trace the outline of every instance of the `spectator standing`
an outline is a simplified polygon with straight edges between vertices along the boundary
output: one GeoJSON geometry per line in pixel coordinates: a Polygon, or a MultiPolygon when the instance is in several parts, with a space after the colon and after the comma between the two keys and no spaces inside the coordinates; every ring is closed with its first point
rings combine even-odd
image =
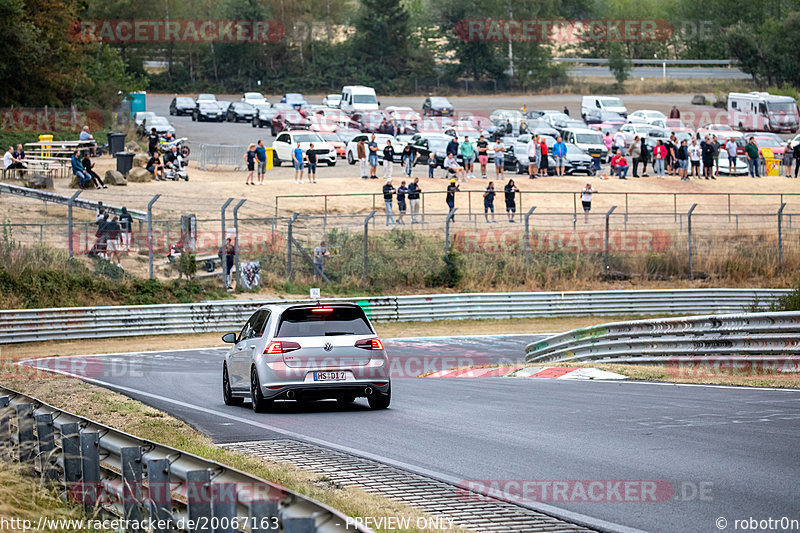
{"type": "Polygon", "coordinates": [[[794,146],[793,151],[793,156],[795,163],[794,178],[798,178],[798,172],[800,169],[800,142],[794,146]]]}
{"type": "Polygon", "coordinates": [[[682,181],[688,181],[687,171],[688,167],[688,162],[689,156],[687,143],[684,138],[681,142],[676,155],[677,162],[679,169],[678,173],[682,181]]]}
{"type": "Polygon", "coordinates": [[[226,242],[220,250],[220,255],[223,265],[224,281],[228,291],[232,291],[232,271],[235,261],[236,249],[231,237],[227,237],[226,242]]]}
{"type": "Polygon", "coordinates": [[[759,167],[760,162],[759,159],[759,149],[755,142],[754,137],[750,137],[745,147],[745,152],[748,162],[749,176],[756,178],[760,178],[759,167]]]}
{"type": "Polygon", "coordinates": [[[120,233],[122,248],[124,251],[128,251],[130,248],[133,222],[133,218],[124,205],[121,211],[120,219],[119,217],[121,233],[120,233]]]}
{"type": "Polygon", "coordinates": [[[243,156],[243,160],[245,161],[247,168],[248,173],[246,177],[246,185],[255,185],[254,178],[256,155],[256,144],[250,144],[247,151],[243,156]]]}
{"type": "Polygon", "coordinates": [[[555,158],[556,164],[556,172],[559,177],[564,175],[564,162],[566,158],[567,154],[567,146],[563,141],[560,135],[553,147],[553,154],[555,158]]]}
{"type": "Polygon", "coordinates": [[[257,176],[258,180],[257,185],[263,185],[266,171],[266,149],[263,144],[263,140],[258,140],[256,149],[257,171],[257,176]]]}
{"type": "MultiPolygon", "coordinates": [[[[449,184],[446,190],[446,203],[449,209],[450,214],[453,210],[455,206],[455,193],[460,191],[459,187],[456,183],[456,179],[451,179],[449,184]]],[[[453,222],[455,222],[453,213],[449,218],[453,222]]],[[[449,153],[448,157],[451,155],[449,153]]]]}
{"type": "Polygon", "coordinates": [[[640,141],[640,147],[641,153],[640,160],[642,164],[642,177],[648,177],[647,168],[648,163],[650,160],[650,151],[648,146],[644,137],[640,141]]]}
{"type": "Polygon", "coordinates": [[[406,176],[410,177],[412,173],[413,164],[414,160],[414,153],[412,148],[410,144],[406,144],[403,150],[402,155],[402,159],[404,166],[406,176]]]}
{"type": "Polygon", "coordinates": [[[324,275],[324,267],[325,257],[330,255],[330,253],[326,243],[324,240],[320,242],[320,245],[314,248],[314,254],[313,258],[314,268],[314,273],[313,277],[314,281],[317,281],[319,276],[324,275]]]}
{"type": "Polygon", "coordinates": [[[526,147],[526,155],[528,159],[528,169],[529,179],[536,179],[538,176],[538,171],[540,147],[539,146],[538,135],[533,135],[528,143],[526,147]]]}
{"type": "Polygon", "coordinates": [[[391,178],[392,174],[394,154],[394,149],[391,143],[391,140],[387,140],[386,145],[383,150],[384,164],[384,178],[391,178]]]}
{"type": "Polygon", "coordinates": [[[715,180],[719,175],[719,161],[721,148],[721,144],[718,140],[716,135],[712,135],[712,145],[714,149],[714,174],[713,176],[715,180]]]}
{"type": "Polygon", "coordinates": [[[106,237],[106,247],[110,262],[121,268],[120,254],[121,244],[120,246],[121,227],[118,221],[118,217],[114,216],[110,223],[108,223],[105,229],[106,237]]]}
{"type": "Polygon", "coordinates": [[[106,229],[109,222],[109,216],[107,212],[104,212],[101,218],[99,216],[96,222],[97,227],[96,234],[97,239],[95,244],[94,249],[98,257],[105,259],[107,259],[107,234],[106,229]]]}
{"type": "Polygon", "coordinates": [[[676,106],[673,106],[669,114],[669,118],[672,119],[680,119],[680,112],[677,108],[676,106]]]}
{"type": "Polygon", "coordinates": [[[581,200],[584,213],[584,223],[588,225],[590,211],[591,209],[592,196],[598,192],[592,187],[591,183],[587,183],[583,190],[581,192],[581,200]]]}
{"type": "MultiPolygon", "coordinates": [[[[80,188],[86,188],[92,180],[86,172],[79,158],[79,151],[75,150],[71,158],[71,167],[73,174],[78,177],[80,188]]],[[[11,152],[12,148],[10,146],[7,154],[11,152]]],[[[21,166],[19,167],[5,167],[8,168],[22,168],[21,166]]]]}
{"type": "Polygon", "coordinates": [[[653,165],[657,178],[662,179],[665,177],[665,163],[667,151],[666,147],[661,139],[658,139],[653,151],[653,165]]]}
{"type": "Polygon", "coordinates": [[[435,177],[434,172],[437,164],[433,153],[430,153],[428,157],[428,176],[429,178],[433,178],[435,177]]]}
{"type": "Polygon", "coordinates": [[[356,149],[357,153],[357,158],[359,162],[359,166],[361,174],[361,179],[367,179],[367,149],[365,139],[361,138],[357,143],[356,149]]]}
{"type": "Polygon", "coordinates": [[[568,116],[570,115],[569,110],[567,106],[565,106],[563,112],[564,114],[568,116]]]}
{"type": "Polygon", "coordinates": [[[676,153],[675,152],[677,148],[676,143],[677,139],[674,133],[672,133],[667,141],[663,142],[666,149],[665,163],[665,167],[666,171],[669,175],[675,175],[675,167],[677,166],[675,160],[676,153]]]}
{"type": "Polygon", "coordinates": [[[488,151],[488,143],[485,139],[484,135],[481,134],[478,141],[476,145],[478,152],[478,161],[480,166],[482,179],[487,179],[488,151]]]}
{"type": "Polygon", "coordinates": [[[641,153],[640,137],[637,134],[628,149],[628,150],[632,163],[632,177],[639,178],[638,169],[640,163],[641,153]]]}
{"type": "Polygon", "coordinates": [[[703,166],[703,175],[706,180],[711,179],[717,179],[713,176],[714,158],[714,154],[715,152],[714,147],[709,136],[706,136],[701,144],[701,154],[703,166]]]}
{"type": "Polygon", "coordinates": [[[475,147],[470,141],[468,136],[464,136],[464,141],[460,146],[460,151],[462,158],[465,171],[465,180],[467,179],[474,178],[473,170],[475,158],[475,147]]]}
{"type": "Polygon", "coordinates": [[[608,158],[611,159],[613,152],[613,139],[611,136],[610,131],[606,131],[602,139],[608,153],[608,158]]]}
{"type": "Polygon", "coordinates": [[[369,143],[368,144],[368,152],[370,171],[369,175],[370,179],[377,179],[378,153],[378,145],[375,139],[375,135],[373,134],[369,143]]]}
{"type": "Polygon", "coordinates": [[[151,157],[157,150],[159,139],[156,128],[152,128],[150,133],[148,136],[148,152],[151,157]]]}
{"type": "Polygon", "coordinates": [[[382,189],[385,204],[386,216],[386,225],[388,226],[391,224],[396,224],[392,211],[393,196],[396,191],[392,184],[392,178],[388,177],[382,189]]]}
{"type": "Polygon", "coordinates": [[[316,151],[314,149],[314,144],[310,142],[309,148],[306,153],[306,159],[308,170],[308,175],[309,183],[316,184],[316,173],[318,158],[316,151]]]}
{"type": "Polygon", "coordinates": [[[732,139],[734,138],[729,138],[725,145],[725,150],[726,148],[729,164],[729,173],[735,176],[737,164],[737,143],[732,139]]]}
{"type": "Polygon", "coordinates": [[[295,184],[303,184],[304,160],[305,162],[304,154],[300,142],[297,142],[295,147],[292,152],[293,165],[295,169],[295,184]]]}
{"type": "Polygon", "coordinates": [[[417,219],[419,209],[421,189],[419,186],[419,178],[417,177],[408,187],[408,198],[411,216],[412,224],[416,224],[419,223],[417,219]]]}
{"type": "Polygon", "coordinates": [[[406,196],[408,195],[409,189],[406,184],[406,181],[402,180],[400,185],[397,189],[397,196],[398,216],[397,223],[404,225],[404,216],[407,210],[406,201],[406,196]]]}
{"type": "Polygon", "coordinates": [[[548,156],[548,147],[543,137],[540,142],[540,147],[539,151],[540,155],[539,168],[539,172],[541,176],[546,177],[548,174],[549,163],[548,156]]]}
{"type": "Polygon", "coordinates": [[[82,164],[86,172],[94,183],[97,189],[106,188],[108,187],[104,184],[103,184],[99,176],[93,169],[95,165],[91,160],[87,151],[82,161],[82,164]]]}
{"type": "Polygon", "coordinates": [[[624,133],[621,131],[617,131],[614,136],[613,143],[613,150],[618,151],[622,151],[622,155],[626,155],[625,148],[627,144],[624,133]]]}
{"type": "Polygon", "coordinates": [[[90,132],[87,124],[82,129],[82,130],[79,136],[79,140],[84,143],[88,143],[92,156],[92,157],[96,157],[97,144],[90,132]]]}
{"type": "Polygon", "coordinates": [[[493,181],[490,181],[485,189],[483,193],[484,213],[486,222],[489,223],[488,213],[491,211],[492,215],[491,223],[496,223],[494,203],[495,196],[496,194],[493,181]]]}
{"type": "Polygon", "coordinates": [[[699,168],[701,156],[701,148],[697,144],[696,138],[693,137],[691,145],[688,146],[688,151],[689,159],[691,166],[692,170],[692,174],[695,178],[699,178],[699,168]]]}
{"type": "Polygon", "coordinates": [[[520,191],[516,186],[513,179],[510,179],[508,183],[505,185],[504,190],[505,203],[507,215],[511,223],[515,222],[516,205],[515,198],[516,193],[520,191]]]}
{"type": "Polygon", "coordinates": [[[459,144],[457,140],[457,138],[451,138],[446,147],[446,154],[452,154],[456,157],[459,153],[459,144]]]}
{"type": "Polygon", "coordinates": [[[791,174],[793,157],[793,149],[792,151],[791,140],[786,145],[785,150],[783,155],[782,164],[785,170],[785,177],[791,178],[791,174]]]}
{"type": "Polygon", "coordinates": [[[494,160],[495,166],[496,178],[502,179],[504,170],[504,161],[505,147],[498,137],[495,142],[494,149],[494,160]]]}

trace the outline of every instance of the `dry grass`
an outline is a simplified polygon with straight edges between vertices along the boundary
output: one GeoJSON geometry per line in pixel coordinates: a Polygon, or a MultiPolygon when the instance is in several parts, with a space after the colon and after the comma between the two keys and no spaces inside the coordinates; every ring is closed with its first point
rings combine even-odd
{"type": "MultiPolygon", "coordinates": [[[[199,433],[186,424],[162,412],[119,394],[69,378],[15,379],[5,380],[5,385],[58,407],[129,433],[228,465],[314,498],[335,508],[350,516],[385,516],[410,517],[412,525],[424,514],[408,506],[383,497],[369,494],[357,488],[333,486],[324,475],[304,471],[290,464],[272,462],[246,454],[221,448],[213,444],[209,438],[199,433]]],[[[465,533],[469,530],[457,528],[450,531],[465,533]]],[[[413,528],[409,532],[424,532],[429,530],[413,528]]]]}

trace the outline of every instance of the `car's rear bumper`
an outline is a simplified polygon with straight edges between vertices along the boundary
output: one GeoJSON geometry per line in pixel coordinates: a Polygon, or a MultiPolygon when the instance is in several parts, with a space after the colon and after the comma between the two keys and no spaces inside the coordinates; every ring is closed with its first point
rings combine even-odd
{"type": "Polygon", "coordinates": [[[329,399],[347,397],[367,397],[374,394],[387,394],[390,386],[389,379],[379,380],[362,380],[343,382],[333,382],[321,383],[317,382],[267,385],[262,386],[262,396],[268,400],[293,399],[329,399]]]}

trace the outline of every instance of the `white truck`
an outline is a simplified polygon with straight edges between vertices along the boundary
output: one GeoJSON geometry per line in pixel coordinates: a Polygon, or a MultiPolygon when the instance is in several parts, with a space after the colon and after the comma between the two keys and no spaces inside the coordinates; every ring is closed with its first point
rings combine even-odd
{"type": "Polygon", "coordinates": [[[767,92],[753,92],[745,93],[728,93],[728,118],[730,126],[741,131],[762,131],[792,133],[796,132],[800,123],[800,117],[797,104],[793,98],[786,96],[771,95],[767,92]]]}

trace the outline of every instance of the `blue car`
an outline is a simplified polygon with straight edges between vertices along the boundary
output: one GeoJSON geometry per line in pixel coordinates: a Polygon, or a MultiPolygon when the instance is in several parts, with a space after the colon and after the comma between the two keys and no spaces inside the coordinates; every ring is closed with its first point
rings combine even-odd
{"type": "Polygon", "coordinates": [[[281,98],[281,103],[287,103],[297,108],[307,105],[307,102],[301,93],[287,93],[281,98]]]}

